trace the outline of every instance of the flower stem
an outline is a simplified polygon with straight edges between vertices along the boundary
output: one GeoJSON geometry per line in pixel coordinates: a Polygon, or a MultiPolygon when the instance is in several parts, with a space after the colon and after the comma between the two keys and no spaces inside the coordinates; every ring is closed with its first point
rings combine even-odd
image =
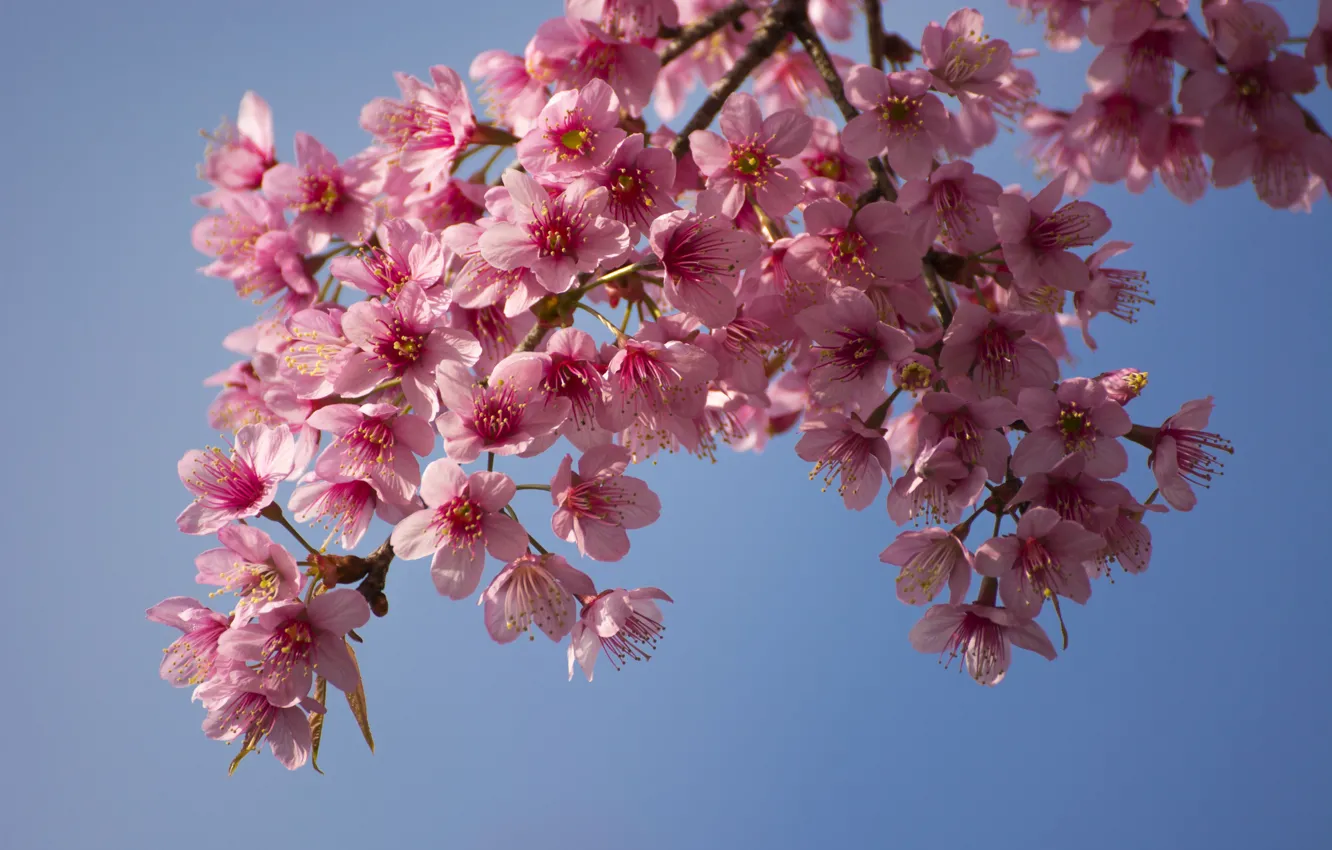
{"type": "Polygon", "coordinates": [[[539,490],[548,492],[552,491],[550,485],[546,484],[520,484],[516,486],[516,490],[539,490]]]}
{"type": "Polygon", "coordinates": [[[320,555],[320,551],[311,546],[288,520],[279,505],[274,502],[266,506],[260,511],[260,515],[281,525],[312,555],[320,555]]]}
{"type": "Polygon", "coordinates": [[[734,2],[704,18],[677,29],[664,28],[658,33],[659,37],[673,37],[673,41],[663,51],[660,58],[663,67],[690,50],[694,45],[726,26],[737,22],[742,15],[750,9],[748,0],[734,0],[734,2]]]}

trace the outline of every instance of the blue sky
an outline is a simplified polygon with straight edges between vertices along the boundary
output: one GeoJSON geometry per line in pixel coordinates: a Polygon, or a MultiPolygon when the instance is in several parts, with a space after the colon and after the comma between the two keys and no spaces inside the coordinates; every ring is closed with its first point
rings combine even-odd
{"type": "MultiPolygon", "coordinates": [[[[1069,611],[1070,650],[1054,664],[1023,653],[1000,688],[986,689],[910,649],[905,635],[919,614],[893,599],[893,573],[876,559],[896,532],[879,505],[851,514],[811,482],[788,437],[761,455],[723,456],[715,466],[683,456],[639,469],[665,503],[661,522],[635,535],[629,559],[593,570],[601,584],[659,585],[675,596],[659,656],[617,674],[604,664],[595,683],[565,681],[563,650],[544,642],[499,647],[488,639],[475,606],[437,597],[423,561],[395,564],[389,580],[392,615],[367,627],[361,657],[379,752],[368,755],[343,704],[332,703],[321,762],[328,775],[285,772],[266,752],[226,778],[232,750],[201,736],[202,710],[157,678],[158,656],[173,634],[142,617],[163,596],[197,593],[191,560],[208,542],[176,533],[173,520],[188,499],[174,472],[179,455],[210,440],[202,378],[231,362],[217,342],[254,315],[224,282],[199,277],[189,239],[201,138],[252,87],[272,103],[283,158],[295,131],[308,130],[343,157],[367,143],[355,120],[369,98],[395,92],[391,74],[447,63],[463,72],[478,49],[520,48],[557,3],[239,3],[225,4],[29,4],[0,31],[4,136],[0,221],[9,240],[4,353],[17,375],[0,428],[5,442],[7,575],[0,632],[9,648],[10,684],[0,707],[10,779],[0,799],[0,846],[19,848],[219,847],[300,839],[314,846],[582,847],[1073,846],[1077,848],[1311,846],[1332,827],[1332,737],[1326,723],[1332,676],[1325,645],[1332,577],[1322,561],[1326,448],[1329,279],[1322,249],[1332,229],[1326,200],[1309,216],[1270,211],[1246,187],[1212,194],[1190,209],[1157,189],[1136,197],[1102,186],[1091,195],[1113,218],[1112,237],[1137,243],[1124,262],[1148,270],[1157,302],[1136,326],[1102,325],[1100,353],[1082,356],[1078,374],[1131,365],[1151,372],[1151,386],[1130,408],[1136,422],[1156,424],[1189,398],[1217,396],[1216,426],[1238,451],[1195,512],[1152,518],[1156,550],[1148,573],[1097,584],[1090,605],[1069,611]]],[[[1091,51],[1035,61],[1049,102],[1074,105],[1091,51]]],[[[888,3],[884,20],[912,40],[951,5],[888,3]]],[[[1000,182],[1040,186],[1006,141],[976,161],[1000,182]]],[[[1036,47],[1041,34],[999,3],[982,3],[995,34],[1036,47]]],[[[1308,31],[1314,3],[1280,3],[1297,34],[1308,31]]],[[[539,528],[546,509],[538,494],[523,494],[517,508],[539,528]]],[[[1147,493],[1143,454],[1131,447],[1135,491],[1147,493]]],[[[545,481],[514,462],[499,467],[521,480],[545,481]]],[[[1312,102],[1326,120],[1332,110],[1325,90],[1312,102]]]]}

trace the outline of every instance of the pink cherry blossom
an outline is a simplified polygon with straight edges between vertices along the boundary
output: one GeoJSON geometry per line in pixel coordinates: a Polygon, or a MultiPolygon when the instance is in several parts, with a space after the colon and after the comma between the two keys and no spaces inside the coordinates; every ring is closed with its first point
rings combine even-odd
{"type": "Polygon", "coordinates": [[[997,182],[975,172],[971,163],[955,161],[942,165],[933,171],[927,180],[908,181],[899,190],[897,204],[913,217],[920,215],[932,216],[941,241],[950,248],[965,253],[981,252],[998,244],[991,210],[998,202],[1003,191],[997,182]]]}
{"type": "Polygon", "coordinates": [[[836,126],[830,119],[815,115],[812,119],[812,130],[810,140],[798,159],[791,164],[807,180],[819,177],[848,185],[854,192],[863,193],[872,186],[871,173],[863,160],[850,154],[843,149],[840,135],[836,126]]]}
{"type": "Polygon", "coordinates": [[[1152,447],[1149,463],[1163,497],[1176,510],[1191,511],[1197,501],[1191,485],[1208,487],[1213,477],[1222,474],[1219,452],[1233,454],[1233,447],[1229,441],[1214,433],[1202,430],[1207,427],[1213,407],[1213,398],[1209,397],[1185,403],[1177,413],[1168,418],[1152,436],[1152,447]]]}
{"type": "Polygon", "coordinates": [[[176,687],[198,685],[212,678],[216,670],[228,668],[228,659],[218,659],[218,639],[229,629],[231,618],[211,610],[195,599],[181,596],[168,598],[147,610],[146,615],[149,620],[179,629],[183,634],[165,649],[160,668],[160,677],[176,687]]]}
{"type": "Polygon", "coordinates": [[[975,502],[984,489],[987,472],[983,466],[978,465],[970,467],[958,457],[958,439],[949,436],[935,444],[922,448],[908,472],[898,479],[889,494],[887,503],[889,516],[900,525],[923,518],[930,522],[955,523],[960,520],[962,510],[975,502]]]}
{"type": "Polygon", "coordinates": [[[1161,161],[1166,152],[1169,118],[1152,104],[1140,101],[1132,95],[1118,92],[1085,94],[1082,102],[1069,119],[1067,133],[1088,157],[1091,178],[1099,182],[1118,182],[1128,176],[1136,160],[1153,164],[1161,161]]]}
{"type": "Polygon", "coordinates": [[[570,402],[562,398],[547,398],[542,386],[550,360],[547,355],[527,352],[511,354],[493,368],[486,384],[482,385],[464,368],[457,364],[443,364],[438,371],[438,385],[446,410],[435,423],[444,440],[444,450],[449,457],[464,463],[474,460],[483,452],[504,455],[532,456],[550,446],[557,437],[556,430],[570,414],[570,402]]]}
{"type": "Polygon", "coordinates": [[[474,138],[477,128],[465,86],[457,73],[446,66],[435,66],[430,69],[431,84],[426,83],[408,74],[395,74],[402,96],[400,100],[378,97],[363,108],[360,118],[361,126],[381,143],[396,150],[400,167],[413,175],[413,184],[423,186],[447,179],[453,163],[474,138]]]}
{"type": "Polygon", "coordinates": [[[719,122],[723,137],[703,129],[690,134],[690,149],[700,171],[707,178],[707,188],[722,195],[721,215],[735,219],[747,198],[752,199],[770,216],[781,217],[791,211],[803,194],[798,175],[783,164],[784,160],[798,156],[809,141],[812,131],[811,119],[796,110],[781,110],[764,119],[755,98],[742,92],[731,95],[723,106],[719,122]]]}
{"type": "Polygon", "coordinates": [[[706,385],[717,373],[717,360],[700,347],[677,341],[662,343],[646,340],[625,339],[609,356],[606,377],[612,395],[606,406],[603,425],[611,430],[622,430],[638,418],[673,414],[687,418],[700,415],[706,401],[706,385]]]}
{"type": "Polygon", "coordinates": [[[1084,261],[1067,249],[1092,244],[1109,230],[1110,222],[1101,208],[1088,202],[1074,201],[1056,209],[1063,195],[1066,179],[1062,175],[1047,186],[1030,201],[1010,192],[1000,195],[994,215],[994,223],[1003,251],[1004,259],[1019,286],[1029,289],[1047,286],[1062,290],[1077,291],[1085,288],[1090,280],[1090,273],[1084,261]]]}
{"type": "Polygon", "coordinates": [[[479,241],[486,228],[495,225],[495,219],[484,219],[481,225],[465,223],[455,225],[442,232],[441,241],[463,265],[452,277],[453,306],[475,311],[500,304],[505,316],[516,316],[525,313],[547,293],[530,268],[521,267],[505,270],[495,267],[481,255],[479,241]]]}
{"type": "Polygon", "coordinates": [[[378,223],[379,214],[371,199],[383,188],[385,176],[383,166],[372,157],[364,155],[352,158],[342,163],[312,136],[298,132],[295,137],[297,165],[283,163],[270,168],[263,176],[263,190],[266,195],[280,201],[297,214],[290,230],[304,253],[312,253],[321,249],[332,235],[354,244],[360,244],[370,237],[378,223]]]}
{"type": "Polygon", "coordinates": [[[420,481],[419,462],[414,455],[426,456],[434,449],[434,438],[429,421],[419,416],[400,413],[396,406],[384,404],[334,404],[317,409],[307,420],[309,425],[337,436],[316,462],[315,471],[323,478],[332,482],[340,477],[363,478],[373,485],[382,498],[403,502],[410,499],[420,481]]]}
{"type": "Polygon", "coordinates": [[[556,94],[548,101],[536,119],[536,125],[518,144],[516,150],[518,158],[526,170],[535,177],[551,180],[566,180],[607,163],[616,148],[626,137],[626,132],[618,128],[619,101],[608,85],[600,80],[593,79],[578,91],[563,91],[556,94]]]}
{"type": "Polygon", "coordinates": [[[952,13],[942,27],[935,22],[927,26],[921,38],[920,51],[925,64],[933,73],[935,89],[948,94],[963,92],[978,95],[990,95],[997,87],[995,81],[1008,67],[1011,61],[1012,52],[1007,42],[984,35],[984,17],[974,9],[961,9],[952,13]]]}
{"type": "Polygon", "coordinates": [[[369,481],[338,474],[331,480],[325,480],[316,473],[311,473],[303,477],[292,493],[287,505],[298,523],[323,523],[325,530],[336,537],[343,548],[350,550],[357,546],[368,529],[371,519],[376,515],[390,524],[399,521],[411,507],[395,501],[386,501],[369,481]]]}
{"type": "Polygon", "coordinates": [[[560,642],[572,629],[576,620],[575,602],[577,598],[596,595],[595,585],[587,575],[574,568],[562,556],[544,553],[539,555],[524,554],[507,564],[482,594],[477,604],[484,605],[484,618],[489,635],[498,643],[508,643],[529,632],[534,625],[553,641],[560,642]]]}
{"type": "Polygon", "coordinates": [[[760,247],[756,237],[732,227],[728,221],[682,210],[659,215],[651,225],[650,244],[663,265],[666,294],[672,304],[710,327],[721,327],[734,319],[736,314],[735,284],[741,272],[759,257],[760,247]]]}
{"type": "Polygon", "coordinates": [[[408,561],[433,554],[431,573],[438,592],[454,599],[464,599],[477,588],[482,572],[485,552],[505,562],[521,556],[527,547],[527,535],[519,523],[501,511],[513,497],[516,488],[510,476],[492,472],[478,472],[467,475],[453,460],[437,460],[428,465],[423,474],[420,495],[426,507],[406,517],[395,526],[390,538],[395,554],[408,561]]]}
{"type": "Polygon", "coordinates": [[[1038,388],[1022,389],[1016,406],[1030,432],[1019,442],[1012,459],[1012,471],[1019,476],[1048,471],[1064,456],[1077,452],[1087,457],[1087,473],[1102,478],[1113,478],[1123,473],[1128,467],[1128,453],[1116,438],[1127,434],[1133,424],[1121,405],[1110,399],[1102,384],[1087,378],[1073,378],[1060,383],[1056,391],[1038,388]]]}
{"type": "Polygon", "coordinates": [[[909,605],[928,605],[944,586],[949,588],[949,605],[961,605],[970,585],[973,566],[973,555],[954,534],[943,528],[933,527],[924,530],[903,532],[880,555],[881,562],[902,567],[896,583],[897,598],[909,605]]]}
{"type": "Polygon", "coordinates": [[[964,379],[955,378],[950,384],[957,392],[928,392],[921,399],[921,408],[926,412],[919,424],[919,440],[922,445],[932,445],[949,438],[956,439],[956,452],[960,460],[969,465],[985,467],[991,481],[1002,481],[1008,468],[1009,450],[1008,440],[999,429],[1010,424],[1020,416],[1017,407],[1008,399],[998,396],[979,399],[970,385],[964,379]]]}
{"type": "Polygon", "coordinates": [[[187,534],[211,534],[234,520],[255,516],[272,502],[279,482],[295,473],[296,447],[290,428],[286,426],[247,425],[237,432],[229,454],[217,447],[188,451],[178,463],[178,473],[185,486],[196,498],[177,518],[178,529],[187,534]]]}
{"type": "Polygon", "coordinates": [[[287,294],[281,308],[291,311],[307,306],[317,287],[306,271],[299,246],[283,219],[281,206],[254,193],[231,193],[222,196],[219,201],[222,214],[207,216],[197,223],[192,232],[192,242],[197,250],[216,257],[215,261],[200,270],[205,274],[232,280],[240,297],[262,300],[281,293],[287,294]]]}
{"type": "Polygon", "coordinates": [[[580,618],[573,626],[568,654],[569,679],[573,678],[575,663],[580,666],[589,682],[593,679],[593,670],[598,654],[603,652],[617,670],[628,661],[649,660],[664,630],[662,613],[654,600],[673,602],[671,597],[657,588],[649,587],[630,590],[618,589],[604,591],[593,598],[585,598],[580,618]]]}
{"type": "Polygon", "coordinates": [[[323,398],[335,393],[335,382],[358,350],[346,337],[342,328],[343,309],[335,307],[329,309],[305,309],[294,314],[284,323],[282,341],[276,350],[278,375],[303,399],[323,398]]]}
{"type": "Polygon", "coordinates": [[[235,614],[241,622],[246,621],[265,604],[297,598],[304,587],[304,577],[291,554],[263,531],[252,526],[228,525],[217,531],[222,547],[205,551],[194,558],[197,571],[196,583],[221,587],[214,593],[233,592],[238,600],[235,614]]]}
{"type": "Polygon", "coordinates": [[[1005,676],[1011,661],[1011,644],[1035,652],[1050,660],[1056,658],[1056,651],[1044,629],[1033,620],[1022,618],[1007,610],[979,604],[959,605],[936,605],[927,610],[923,618],[911,631],[909,637],[913,647],[922,652],[948,654],[950,661],[962,654],[964,667],[977,683],[991,686],[999,684],[1005,676]]]}
{"type": "Polygon", "coordinates": [[[233,659],[258,664],[255,670],[262,678],[265,693],[278,705],[290,704],[309,693],[316,673],[344,692],[353,693],[360,684],[359,672],[345,642],[347,632],[365,625],[371,616],[369,605],[360,593],[351,589],[334,589],[312,598],[308,603],[292,600],[271,603],[259,611],[257,623],[235,625],[219,640],[219,652],[233,659]]]}
{"type": "Polygon", "coordinates": [[[802,436],[795,447],[796,454],[803,460],[816,463],[810,474],[811,481],[822,472],[825,492],[835,476],[839,479],[838,491],[848,509],[862,510],[873,503],[882,486],[884,478],[892,469],[892,452],[881,430],[868,427],[854,415],[850,417],[832,412],[808,414],[801,426],[802,436]]]}
{"type": "Polygon", "coordinates": [[[573,15],[550,20],[540,26],[528,49],[528,66],[543,65],[543,70],[561,87],[582,88],[594,80],[606,82],[624,104],[636,111],[648,104],[660,66],[660,60],[655,52],[634,40],[622,40],[596,24],[573,15]]]}
{"type": "Polygon", "coordinates": [[[421,220],[397,218],[387,221],[380,228],[378,245],[363,250],[358,257],[335,257],[330,264],[330,271],[337,279],[370,295],[396,297],[406,284],[416,284],[427,293],[439,283],[444,270],[444,253],[437,236],[427,230],[421,220]]]}
{"type": "Polygon", "coordinates": [[[203,170],[203,177],[221,189],[240,191],[254,190],[260,187],[265,172],[277,162],[274,144],[272,115],[268,103],[253,91],[247,91],[241,100],[235,127],[225,121],[209,138],[203,170]]]}
{"type": "Polygon", "coordinates": [[[810,337],[819,361],[810,372],[810,391],[815,400],[827,407],[845,403],[854,405],[867,414],[881,398],[893,364],[913,352],[915,345],[907,334],[878,320],[877,313],[867,295],[852,287],[837,287],[831,291],[825,303],[810,307],[797,316],[797,322],[810,337]]]}
{"type": "Polygon", "coordinates": [[[809,203],[804,209],[805,232],[797,237],[788,249],[784,262],[788,271],[799,280],[808,281],[821,279],[867,290],[877,279],[912,279],[920,274],[920,262],[925,246],[914,236],[912,224],[897,205],[886,201],[871,202],[854,212],[838,200],[821,199],[809,203]]]}
{"type": "Polygon", "coordinates": [[[676,160],[665,148],[646,148],[643,135],[635,133],[624,138],[614,150],[609,161],[596,173],[595,180],[608,191],[607,215],[629,227],[631,240],[648,233],[657,217],[678,209],[671,195],[675,178],[676,160]]]}
{"type": "Polygon", "coordinates": [[[944,143],[949,126],[949,115],[938,97],[928,91],[933,79],[928,71],[904,71],[887,74],[863,64],[853,67],[846,80],[847,98],[863,113],[848,122],[842,133],[843,145],[850,154],[862,158],[874,157],[886,151],[889,164],[894,172],[906,179],[927,179],[936,152],[944,143]]]}
{"type": "Polygon", "coordinates": [[[1107,393],[1108,398],[1118,404],[1125,405],[1139,395],[1148,383],[1148,373],[1132,368],[1122,368],[1099,374],[1093,379],[1100,383],[1107,393]]]}
{"type": "Polygon", "coordinates": [[[564,328],[556,331],[547,339],[544,352],[548,359],[541,386],[548,403],[558,398],[566,399],[570,406],[569,420],[566,424],[566,432],[574,443],[585,449],[576,434],[585,434],[598,428],[597,422],[604,418],[608,392],[595,341],[584,331],[573,328],[564,328]]]}
{"type": "Polygon", "coordinates": [[[324,706],[305,695],[287,704],[275,702],[258,675],[242,667],[228,672],[226,676],[207,682],[196,691],[196,696],[209,710],[202,727],[206,736],[216,740],[231,741],[243,735],[245,749],[258,749],[265,739],[274,755],[289,771],[302,766],[309,760],[312,748],[312,738],[306,712],[324,713],[324,706]]]}
{"type": "Polygon", "coordinates": [[[577,544],[581,555],[600,561],[618,561],[628,553],[630,545],[626,531],[644,527],[656,521],[660,514],[660,501],[643,480],[623,475],[630,460],[630,453],[621,446],[605,445],[591,448],[580,457],[577,472],[573,471],[571,456],[566,454],[550,484],[552,501],[557,508],[552,518],[552,529],[558,537],[577,544]]]}
{"type": "Polygon", "coordinates": [[[1072,521],[1061,519],[1055,511],[1041,506],[1027,510],[1018,522],[1015,534],[991,539],[977,549],[974,568],[982,575],[999,578],[999,595],[1007,609],[1022,617],[1035,617],[1040,611],[1047,596],[1060,595],[1084,605],[1092,592],[1083,562],[1093,559],[1104,545],[1104,539],[1072,521]]]}
{"type": "Polygon", "coordinates": [[[1012,399],[1022,387],[1048,386],[1058,378],[1058,367],[1048,350],[1028,333],[1035,329],[1036,318],[1028,314],[1006,313],[992,313],[974,304],[964,302],[959,304],[943,340],[943,347],[938,363],[945,376],[973,375],[977,392],[983,396],[1001,395],[1012,399]]]}
{"type": "Polygon", "coordinates": [[[472,79],[477,80],[483,99],[496,119],[512,128],[516,134],[526,135],[549,97],[544,83],[531,75],[524,59],[501,50],[487,50],[477,55],[468,71],[472,79]]]}

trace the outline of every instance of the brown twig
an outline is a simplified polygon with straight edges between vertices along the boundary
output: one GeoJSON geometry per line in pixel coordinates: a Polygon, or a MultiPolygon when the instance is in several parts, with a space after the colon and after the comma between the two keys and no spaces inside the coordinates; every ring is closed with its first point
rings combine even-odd
{"type": "Polygon", "coordinates": [[[880,0],[865,0],[864,4],[869,45],[870,60],[869,65],[882,72],[884,61],[884,33],[880,0]]]}
{"type": "Polygon", "coordinates": [[[673,38],[660,55],[661,63],[663,67],[688,51],[696,44],[724,27],[737,22],[742,15],[751,10],[747,0],[734,0],[736,1],[704,18],[679,28],[669,29],[664,28],[659,35],[673,38]]]}

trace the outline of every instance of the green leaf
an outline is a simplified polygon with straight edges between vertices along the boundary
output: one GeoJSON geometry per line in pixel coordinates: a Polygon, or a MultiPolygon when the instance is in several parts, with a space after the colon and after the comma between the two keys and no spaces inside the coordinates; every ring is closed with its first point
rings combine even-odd
{"type": "Polygon", "coordinates": [[[259,736],[255,735],[252,731],[244,740],[241,750],[231,762],[228,769],[228,777],[232,776],[241,762],[249,753],[257,751],[258,747],[257,742],[259,736]]]}
{"type": "MultiPolygon", "coordinates": [[[[325,717],[324,713],[311,712],[308,716],[312,744],[311,765],[316,772],[323,775],[323,771],[318,767],[317,763],[325,717]]],[[[326,704],[327,688],[327,683],[324,677],[319,676],[316,678],[315,699],[322,704],[326,704]]]]}

